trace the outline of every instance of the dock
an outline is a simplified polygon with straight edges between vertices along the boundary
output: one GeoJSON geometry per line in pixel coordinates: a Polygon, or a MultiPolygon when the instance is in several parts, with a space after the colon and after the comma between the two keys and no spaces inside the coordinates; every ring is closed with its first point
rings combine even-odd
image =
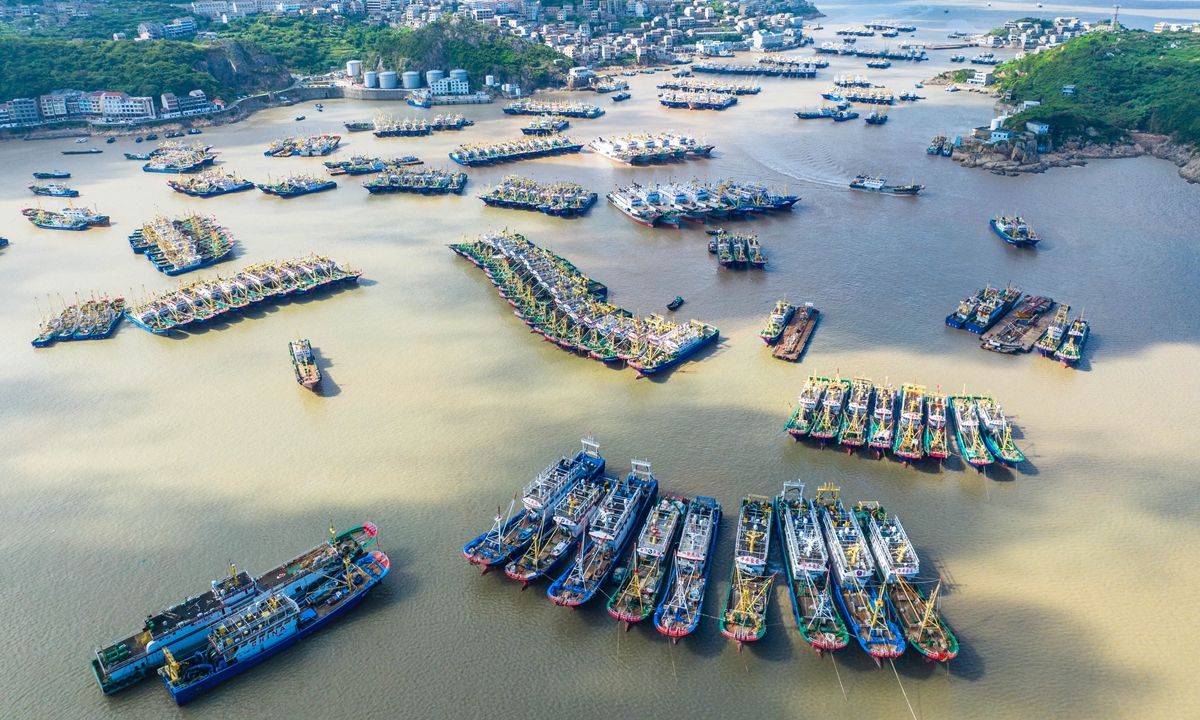
{"type": "Polygon", "coordinates": [[[1037,296],[1027,296],[1019,302],[989,330],[981,336],[981,348],[1004,354],[1029,353],[1053,320],[1054,312],[1058,305],[1053,299],[1037,296]]]}
{"type": "Polygon", "coordinates": [[[797,309],[785,327],[782,336],[773,350],[773,357],[793,362],[798,361],[805,349],[818,321],[819,311],[810,303],[806,303],[804,307],[797,309]]]}

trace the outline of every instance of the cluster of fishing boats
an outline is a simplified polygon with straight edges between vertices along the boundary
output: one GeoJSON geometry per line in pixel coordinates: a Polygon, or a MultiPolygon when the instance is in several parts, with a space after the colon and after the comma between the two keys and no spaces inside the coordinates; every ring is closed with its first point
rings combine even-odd
{"type": "Polygon", "coordinates": [[[322,134],[299,138],[291,136],[273,141],[263,155],[275,157],[302,156],[324,156],[333,152],[340,145],[341,135],[324,133],[322,134]]]}
{"type": "MultiPolygon", "coordinates": [[[[626,627],[652,618],[655,629],[675,642],[695,631],[700,622],[722,514],[721,503],[710,497],[661,493],[649,462],[634,460],[625,479],[609,475],[595,439],[588,436],[575,456],[562,455],[515,495],[507,511],[498,506],[491,529],[464,545],[463,556],[484,573],[499,567],[525,587],[542,578],[553,578],[546,595],[557,604],[574,608],[605,594],[607,611],[626,627]]],[[[743,499],[738,516],[729,585],[719,616],[719,630],[739,646],[762,639],[767,631],[766,615],[776,574],[767,570],[772,537],[779,537],[795,617],[802,636],[819,655],[847,646],[852,635],[876,661],[901,655],[908,644],[932,661],[948,661],[958,654],[958,642],[936,609],[937,589],[927,598],[918,585],[919,559],[899,519],[872,502],[858,504],[851,515],[840,502],[837,487],[821,487],[815,500],[805,499],[801,482],[786,482],[776,498],[750,495],[743,499]]]]}
{"type": "Polygon", "coordinates": [[[478,196],[487,205],[501,208],[539,211],[546,214],[564,217],[573,217],[584,213],[593,206],[597,199],[597,194],[587,190],[578,184],[565,182],[543,183],[516,175],[510,175],[505,177],[497,184],[478,196]]]}
{"type": "Polygon", "coordinates": [[[394,167],[361,184],[372,194],[405,192],[429,195],[454,193],[461,194],[467,182],[467,173],[459,171],[450,171],[437,167],[416,168],[412,167],[394,167]]]}
{"type": "Polygon", "coordinates": [[[688,92],[727,94],[740,96],[757,94],[761,92],[761,86],[741,83],[693,80],[689,79],[678,79],[666,81],[656,86],[658,89],[688,92]]]}
{"type": "Polygon", "coordinates": [[[344,160],[327,161],[323,163],[331,177],[344,174],[351,175],[358,175],[369,174],[389,170],[395,170],[410,166],[423,164],[422,160],[414,156],[386,159],[356,155],[344,160]]]}
{"type": "Polygon", "coordinates": [[[1014,286],[1010,283],[1003,288],[992,288],[989,284],[959,303],[959,307],[945,319],[946,326],[958,329],[964,329],[981,335],[998,322],[1023,296],[1019,286],[1014,286]]]}
{"type": "Polygon", "coordinates": [[[255,184],[234,172],[225,172],[213,169],[185,178],[167,180],[167,185],[177,192],[194,197],[211,197],[253,189],[255,184]]]}
{"type": "Polygon", "coordinates": [[[630,165],[641,165],[694,158],[709,158],[715,146],[701,142],[692,136],[668,133],[652,133],[632,134],[611,138],[600,137],[588,144],[588,149],[615,161],[630,165]]]}
{"type": "Polygon", "coordinates": [[[511,115],[556,115],[569,118],[598,118],[606,113],[603,109],[595,105],[578,102],[548,102],[528,100],[520,100],[509,104],[503,109],[504,113],[511,115]]]}
{"type": "Polygon", "coordinates": [[[841,89],[832,87],[820,94],[823,99],[838,102],[842,101],[873,104],[894,105],[897,97],[890,91],[885,89],[866,89],[850,87],[841,89]]]}
{"type": "Polygon", "coordinates": [[[260,183],[256,186],[265,194],[287,198],[334,189],[338,186],[335,181],[324,179],[308,174],[293,174],[285,177],[275,182],[260,183]]]}
{"type": "Polygon", "coordinates": [[[458,164],[471,167],[491,164],[497,162],[519,161],[569,153],[578,153],[584,145],[574,139],[564,135],[551,135],[551,136],[520,139],[491,143],[464,144],[449,153],[449,157],[458,164]]]}
{"type": "Polygon", "coordinates": [[[762,62],[761,58],[759,63],[751,64],[717,63],[709,61],[694,62],[691,67],[694,72],[729,75],[782,77],[791,78],[811,78],[817,75],[817,65],[805,63],[778,63],[762,62]]]}
{"type": "Polygon", "coordinates": [[[833,86],[841,88],[870,88],[874,86],[866,76],[854,75],[839,75],[834,75],[833,82],[833,86]]]}
{"type": "Polygon", "coordinates": [[[437,131],[460,130],[475,124],[459,114],[447,115],[438,114],[433,120],[422,119],[399,119],[380,112],[375,118],[372,124],[375,136],[380,138],[395,137],[408,137],[425,136],[437,131]]]}
{"type": "Polygon", "coordinates": [[[761,247],[756,235],[750,234],[731,233],[722,229],[708,245],[709,252],[715,255],[721,267],[730,268],[743,268],[747,267],[764,268],[768,262],[768,258],[762,254],[761,247]]]}
{"type": "Polygon", "coordinates": [[[340,266],[326,256],[311,255],[305,258],[253,264],[229,278],[199,279],[162,294],[152,294],[126,308],[125,314],[135,325],[154,334],[165,335],[194,323],[203,323],[260,303],[273,302],[338,284],[357,282],[362,273],[358,270],[340,266]]]}
{"type": "Polygon", "coordinates": [[[156,150],[150,153],[149,162],[143,165],[143,170],[147,172],[170,173],[193,173],[213,164],[216,158],[216,153],[211,152],[211,146],[196,142],[191,147],[182,142],[167,141],[160,144],[156,150]]]}
{"type": "Polygon", "coordinates": [[[829,67],[829,61],[817,55],[801,56],[779,54],[779,53],[763,54],[757,58],[756,63],[767,65],[792,66],[810,66],[815,69],[823,69],[829,67]]]}
{"type": "Polygon", "coordinates": [[[867,378],[833,379],[811,375],[803,386],[795,409],[784,426],[785,431],[798,441],[806,437],[816,440],[823,446],[835,441],[852,454],[856,449],[873,450],[879,459],[889,452],[906,464],[928,458],[936,462],[950,458],[949,434],[952,428],[963,459],[978,470],[997,461],[1012,468],[1025,460],[1012,438],[1012,427],[998,402],[992,396],[944,395],[929,392],[922,385],[904,384],[899,391],[890,383],[876,384],[867,378]]]}
{"type": "Polygon", "coordinates": [[[45,210],[40,207],[23,209],[22,214],[33,224],[39,228],[57,230],[82,231],[92,227],[108,226],[110,222],[109,216],[100,214],[97,209],[77,208],[72,204],[60,211],[53,211],[45,210]]]}
{"type": "Polygon", "coordinates": [[[860,26],[856,27],[846,27],[835,31],[835,34],[841,36],[866,37],[872,37],[876,34],[872,29],[860,26]]]}
{"type": "Polygon", "coordinates": [[[567,118],[557,115],[552,114],[550,115],[539,115],[530,120],[528,124],[521,128],[522,133],[526,135],[542,136],[559,134],[568,128],[570,124],[567,118]]]}
{"type": "Polygon", "coordinates": [[[484,271],[503,297],[515,308],[514,314],[547,340],[569,351],[607,363],[622,363],[638,372],[639,377],[655,374],[677,365],[718,338],[719,329],[695,319],[679,325],[658,315],[640,317],[609,303],[605,286],[585,276],[568,261],[533,244],[521,235],[507,231],[480,236],[473,241],[450,245],[452,250],[484,271]]]}
{"type": "Polygon", "coordinates": [[[121,319],[124,308],[124,299],[120,297],[114,298],[104,295],[99,298],[93,296],[85,301],[76,296],[76,302],[68,305],[60,299],[61,310],[55,313],[50,302],[50,314],[42,313],[37,335],[32,342],[33,347],[47,347],[58,341],[92,340],[108,338],[114,332],[121,319]]]}
{"type": "Polygon", "coordinates": [[[335,533],[331,525],[329,540],[254,578],[231,565],[227,577],[170,608],[146,617],[142,628],[127,637],[96,649],[91,665],[99,685],[106,694],[115,693],[157,673],[172,697],[180,706],[339,619],[352,609],[390,572],[390,559],[382,551],[369,549],[378,537],[378,528],[369,522],[341,533],[335,533]]]}
{"type": "Polygon", "coordinates": [[[658,224],[678,228],[681,220],[702,223],[709,219],[741,218],[751,214],[790,210],[801,198],[775,192],[760,183],[740,182],[729,179],[712,184],[697,181],[641,184],[636,183],[610,192],[607,197],[608,201],[636,222],[651,226],[658,224]]]}
{"type": "Polygon", "coordinates": [[[1069,306],[1062,305],[1045,332],[1034,345],[1040,356],[1053,358],[1059,360],[1063,367],[1075,367],[1081,359],[1083,348],[1088,338],[1090,327],[1082,312],[1072,321],[1068,317],[1069,306]]]}
{"type": "Polygon", "coordinates": [[[129,235],[129,242],[134,252],[144,254],[159,271],[171,276],[202,268],[220,261],[232,252],[234,244],[233,236],[211,217],[193,213],[179,219],[172,219],[159,214],[129,235]]]}
{"type": "Polygon", "coordinates": [[[739,102],[735,95],[712,92],[681,92],[665,91],[659,95],[659,103],[667,108],[702,110],[724,110],[739,102]]]}
{"type": "Polygon", "coordinates": [[[948,157],[952,156],[953,152],[958,144],[943,135],[937,135],[932,140],[926,151],[930,155],[938,155],[948,157]]]}

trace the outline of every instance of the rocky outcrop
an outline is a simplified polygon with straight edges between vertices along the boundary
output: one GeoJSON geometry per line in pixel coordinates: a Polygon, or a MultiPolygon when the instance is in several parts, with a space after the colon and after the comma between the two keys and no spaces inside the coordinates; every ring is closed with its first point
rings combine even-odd
{"type": "Polygon", "coordinates": [[[209,73],[223,86],[235,88],[239,91],[248,94],[256,92],[276,90],[287,87],[292,83],[291,74],[279,64],[274,57],[232,40],[223,40],[204,46],[204,58],[195,69],[209,73]]]}
{"type": "Polygon", "coordinates": [[[1063,148],[1038,150],[1038,142],[1049,142],[1046,138],[1028,134],[1018,139],[1004,143],[986,144],[975,138],[965,139],[961,150],[956,150],[953,156],[964,167],[974,167],[1001,173],[1041,173],[1053,167],[1083,166],[1091,159],[1115,159],[1150,155],[1173,162],[1180,168],[1179,175],[1190,183],[1200,183],[1200,154],[1193,147],[1171,143],[1169,136],[1133,132],[1126,142],[1104,144],[1076,141],[1067,142],[1063,148]]]}

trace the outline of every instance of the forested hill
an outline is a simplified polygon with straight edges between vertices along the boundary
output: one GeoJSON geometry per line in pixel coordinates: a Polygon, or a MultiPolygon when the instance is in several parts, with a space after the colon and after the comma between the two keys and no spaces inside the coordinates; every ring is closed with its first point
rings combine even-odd
{"type": "Polygon", "coordinates": [[[1096,32],[1069,41],[1055,49],[1008,62],[996,68],[999,87],[1012,91],[1012,102],[1034,100],[1042,103],[1019,114],[1016,121],[1036,120],[1049,123],[1055,135],[1085,134],[1110,140],[1122,131],[1139,131],[1170,135],[1178,142],[1200,144],[1200,33],[1096,32]],[[1063,94],[1063,85],[1074,85],[1074,95],[1063,94]]]}

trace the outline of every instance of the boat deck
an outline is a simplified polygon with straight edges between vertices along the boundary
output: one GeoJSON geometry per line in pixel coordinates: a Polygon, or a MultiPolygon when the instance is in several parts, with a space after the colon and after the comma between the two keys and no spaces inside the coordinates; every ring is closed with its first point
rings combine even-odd
{"type": "Polygon", "coordinates": [[[990,329],[981,335],[981,348],[1005,354],[1029,353],[1054,319],[1058,304],[1052,301],[1047,304],[1045,310],[1034,319],[1024,320],[1018,317],[1018,313],[1028,308],[1027,299],[1019,302],[990,329]]]}
{"type": "Polygon", "coordinates": [[[797,309],[785,327],[782,336],[773,350],[773,357],[793,362],[798,361],[802,355],[814,330],[818,320],[819,312],[815,307],[807,306],[797,309]]]}

